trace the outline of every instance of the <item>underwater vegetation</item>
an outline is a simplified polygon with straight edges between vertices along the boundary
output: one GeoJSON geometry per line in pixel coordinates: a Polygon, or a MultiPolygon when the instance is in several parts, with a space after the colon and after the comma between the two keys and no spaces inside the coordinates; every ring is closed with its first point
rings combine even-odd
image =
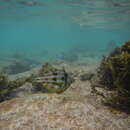
{"type": "Polygon", "coordinates": [[[105,90],[111,91],[108,96],[105,97],[104,103],[118,109],[125,110],[129,110],[130,108],[130,41],[128,41],[122,46],[118,48],[115,48],[115,50],[111,52],[109,56],[103,58],[103,59],[98,70],[97,74],[99,79],[97,84],[99,85],[97,86],[101,86],[103,87],[107,89],[105,90]]]}
{"type": "Polygon", "coordinates": [[[4,98],[8,98],[7,97],[9,93],[8,82],[7,74],[6,76],[4,73],[0,73],[0,102],[6,99],[4,98]]]}

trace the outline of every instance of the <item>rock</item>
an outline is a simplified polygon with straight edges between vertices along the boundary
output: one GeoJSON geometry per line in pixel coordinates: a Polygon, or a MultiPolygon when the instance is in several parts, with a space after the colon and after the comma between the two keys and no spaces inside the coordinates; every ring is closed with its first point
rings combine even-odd
{"type": "Polygon", "coordinates": [[[91,79],[94,75],[94,74],[90,72],[88,73],[82,74],[80,77],[81,82],[82,81],[91,80],[91,79]]]}
{"type": "Polygon", "coordinates": [[[18,88],[14,90],[10,93],[10,97],[12,98],[17,97],[25,97],[30,95],[31,94],[36,93],[36,89],[35,91],[34,86],[33,87],[31,83],[25,83],[25,84],[18,88]]]}

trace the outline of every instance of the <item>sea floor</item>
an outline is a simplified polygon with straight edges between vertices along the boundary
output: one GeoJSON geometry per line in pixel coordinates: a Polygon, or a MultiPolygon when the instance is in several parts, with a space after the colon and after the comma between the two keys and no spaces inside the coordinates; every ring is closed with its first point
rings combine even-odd
{"type": "MultiPolygon", "coordinates": [[[[97,64],[89,65],[72,65],[63,63],[57,66],[65,66],[66,71],[75,73],[77,76],[77,78],[73,84],[64,92],[60,94],[50,94],[40,93],[24,95],[20,95],[17,97],[7,101],[0,103],[0,130],[130,130],[130,117],[124,113],[117,112],[116,114],[112,112],[108,107],[104,106],[101,102],[101,97],[96,95],[92,95],[91,90],[91,85],[89,80],[81,81],[78,76],[85,73],[94,73],[98,65],[97,64]]],[[[31,71],[20,74],[14,75],[10,75],[9,78],[13,80],[19,76],[24,76],[32,72],[31,71]]],[[[30,86],[28,82],[25,86],[26,87],[30,86]]]]}
{"type": "Polygon", "coordinates": [[[23,72],[27,71],[26,69],[27,67],[29,71],[30,70],[36,67],[38,67],[48,62],[48,63],[55,64],[59,65],[60,64],[64,65],[67,64],[74,66],[78,65],[85,66],[96,64],[99,64],[103,56],[107,55],[107,52],[103,50],[101,51],[91,51],[93,52],[88,51],[80,53],[74,52],[65,52],[65,54],[59,54],[59,55],[55,53],[56,54],[50,54],[45,56],[30,54],[14,53],[15,52],[9,53],[0,53],[0,72],[4,70],[6,68],[7,71],[7,68],[11,70],[11,69],[15,69],[19,69],[19,72],[21,68],[23,69],[22,72],[23,72]],[[13,68],[12,67],[12,66],[16,66],[13,68]],[[25,68],[25,71],[24,70],[25,68]]]}

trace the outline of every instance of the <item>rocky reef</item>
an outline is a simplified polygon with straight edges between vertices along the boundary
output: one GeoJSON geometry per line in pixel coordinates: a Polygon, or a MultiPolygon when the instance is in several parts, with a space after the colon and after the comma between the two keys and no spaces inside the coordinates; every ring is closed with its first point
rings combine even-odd
{"type": "Polygon", "coordinates": [[[95,83],[95,87],[102,87],[106,89],[109,93],[105,98],[104,103],[113,107],[117,109],[129,111],[130,107],[130,70],[130,40],[123,45],[123,46],[116,48],[115,49],[115,50],[111,52],[109,56],[103,58],[103,59],[97,72],[97,75],[98,79],[96,85],[95,83]]]}

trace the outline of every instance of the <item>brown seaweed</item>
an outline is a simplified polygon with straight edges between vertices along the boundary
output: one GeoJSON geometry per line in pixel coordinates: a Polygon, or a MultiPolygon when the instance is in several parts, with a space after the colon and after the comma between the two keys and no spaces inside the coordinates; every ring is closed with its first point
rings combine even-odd
{"type": "Polygon", "coordinates": [[[118,48],[115,49],[108,57],[104,57],[101,63],[97,73],[99,79],[97,84],[101,84],[98,86],[105,86],[103,87],[108,89],[106,90],[111,90],[111,92],[108,97],[106,95],[104,102],[104,103],[109,105],[115,108],[121,109],[122,110],[126,110],[130,109],[130,73],[130,41],[127,41],[122,47],[118,48]]]}

